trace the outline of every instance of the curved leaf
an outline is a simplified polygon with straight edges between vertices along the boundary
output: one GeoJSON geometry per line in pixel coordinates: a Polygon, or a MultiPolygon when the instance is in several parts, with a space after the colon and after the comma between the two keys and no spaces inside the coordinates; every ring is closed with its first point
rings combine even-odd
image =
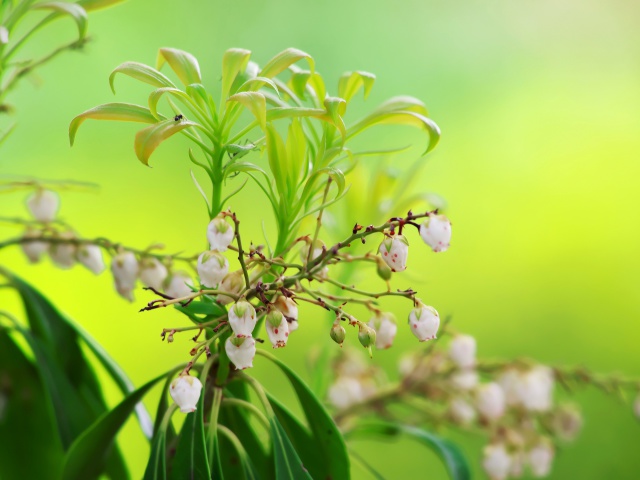
{"type": "MultiPolygon", "coordinates": [[[[273,443],[273,452],[274,450],[276,480],[293,480],[306,479],[313,480],[303,465],[296,451],[282,426],[275,416],[270,419],[270,436],[273,443]]],[[[349,478],[348,477],[335,477],[338,478],[349,478]]]]}
{"type": "Polygon", "coordinates": [[[343,74],[339,80],[338,89],[338,96],[344,99],[348,103],[357,93],[362,87],[364,90],[364,98],[367,98],[372,88],[376,78],[375,74],[363,71],[356,71],[354,72],[347,72],[343,74]]]}
{"type": "Polygon", "coordinates": [[[84,8],[88,12],[94,11],[110,7],[123,2],[127,0],[78,0],[76,3],[84,8]]]}
{"type": "Polygon", "coordinates": [[[231,48],[224,53],[222,63],[222,80],[221,103],[225,101],[231,92],[231,88],[238,74],[246,69],[248,63],[251,55],[251,51],[237,48],[231,48]]]}
{"type": "Polygon", "coordinates": [[[39,3],[32,6],[31,8],[35,10],[51,10],[58,14],[70,16],[75,22],[77,26],[79,39],[82,39],[86,36],[88,19],[87,14],[84,8],[78,4],[61,2],[48,2],[44,3],[39,3]]]}
{"type": "Polygon", "coordinates": [[[322,109],[318,109],[302,107],[275,107],[277,108],[272,108],[267,111],[267,120],[269,121],[292,117],[316,117],[320,118],[326,115],[326,111],[322,109]]]}
{"type": "Polygon", "coordinates": [[[164,63],[167,62],[172,69],[185,86],[202,83],[199,64],[196,58],[191,54],[181,50],[170,48],[160,48],[158,54],[156,69],[160,70],[164,63]]]}
{"type": "Polygon", "coordinates": [[[161,98],[165,93],[172,95],[188,104],[192,104],[192,98],[183,91],[173,87],[163,87],[155,90],[149,95],[148,102],[150,112],[158,119],[157,105],[161,98]]]}
{"type": "Polygon", "coordinates": [[[158,120],[153,116],[148,108],[137,105],[125,103],[109,103],[98,106],[86,111],[75,117],[71,122],[69,128],[69,132],[70,144],[73,146],[77,131],[82,123],[88,119],[118,121],[125,121],[145,123],[154,123],[158,120]]]}
{"type": "Polygon", "coordinates": [[[344,143],[346,136],[346,128],[342,117],[345,113],[347,104],[344,99],[337,97],[325,97],[324,104],[328,119],[340,132],[342,139],[342,143],[344,143]]]}
{"type": "Polygon", "coordinates": [[[101,417],[74,441],[66,455],[62,475],[62,480],[82,480],[93,477],[100,472],[100,468],[105,459],[105,455],[110,449],[115,436],[143,397],[156,383],[165,378],[167,374],[163,374],[150,381],[130,394],[112,410],[106,413],[101,417]]]}
{"type": "Polygon", "coordinates": [[[109,83],[112,91],[115,94],[114,82],[116,74],[120,73],[140,81],[158,88],[165,87],[171,87],[175,88],[175,86],[171,80],[159,71],[147,65],[136,62],[124,62],[112,71],[109,77],[109,83]]]}
{"type": "Polygon", "coordinates": [[[228,98],[227,102],[236,102],[242,105],[250,111],[256,118],[260,126],[264,130],[266,130],[266,100],[263,94],[256,92],[239,92],[228,98]]]}
{"type": "Polygon", "coordinates": [[[257,76],[272,78],[288,68],[291,65],[304,58],[308,63],[312,73],[314,70],[314,60],[310,55],[300,50],[292,48],[289,48],[275,55],[262,69],[257,76]]]}
{"type": "Polygon", "coordinates": [[[157,123],[141,130],[136,135],[134,145],[134,149],[137,157],[143,164],[148,165],[149,157],[162,142],[173,135],[189,127],[198,125],[196,123],[186,120],[179,120],[169,119],[157,123]]]}
{"type": "Polygon", "coordinates": [[[332,478],[336,479],[349,478],[350,472],[350,463],[343,437],[331,417],[315,395],[311,391],[307,385],[285,364],[264,350],[258,350],[258,353],[264,356],[276,364],[285,375],[293,387],[298,397],[301,406],[303,410],[312,435],[312,443],[306,447],[313,450],[314,454],[322,459],[323,466],[328,475],[320,478],[332,478]]]}

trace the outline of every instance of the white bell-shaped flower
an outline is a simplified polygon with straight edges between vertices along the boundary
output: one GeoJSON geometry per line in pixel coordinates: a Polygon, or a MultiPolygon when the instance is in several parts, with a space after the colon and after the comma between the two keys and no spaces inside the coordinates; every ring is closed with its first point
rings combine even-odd
{"type": "Polygon", "coordinates": [[[522,381],[523,383],[523,388],[521,401],[525,408],[530,411],[540,412],[549,411],[553,405],[553,393],[555,381],[553,371],[551,368],[541,365],[534,367],[523,375],[522,381]]]}
{"type": "MultiPolygon", "coordinates": [[[[49,250],[50,256],[53,262],[59,267],[65,269],[71,268],[75,263],[76,250],[77,248],[74,243],[61,242],[57,243],[53,243],[49,250]]],[[[64,240],[73,240],[75,237],[73,233],[69,232],[60,233],[59,239],[64,240]]]]}
{"type": "Polygon", "coordinates": [[[465,369],[454,372],[450,377],[450,381],[453,387],[458,390],[465,391],[470,391],[476,388],[479,382],[479,375],[475,370],[471,369],[465,369]]]}
{"type": "Polygon", "coordinates": [[[278,309],[272,309],[266,314],[265,321],[265,326],[269,339],[273,346],[273,348],[281,348],[286,346],[289,334],[289,325],[283,314],[278,309]]]}
{"type": "Polygon", "coordinates": [[[289,333],[291,333],[299,329],[299,322],[296,320],[292,320],[294,321],[288,321],[289,327],[289,333]]]}
{"type": "Polygon", "coordinates": [[[222,254],[214,250],[202,252],[198,258],[197,265],[197,269],[200,281],[205,287],[212,288],[218,285],[227,274],[229,269],[229,262],[222,254]]]}
{"type": "Polygon", "coordinates": [[[173,298],[180,298],[185,297],[191,295],[192,290],[189,286],[193,286],[193,282],[191,278],[185,273],[181,272],[175,272],[171,277],[165,289],[165,294],[173,298]]]}
{"type": "Polygon", "coordinates": [[[257,322],[257,317],[255,309],[251,303],[245,300],[240,300],[233,305],[229,310],[228,315],[228,320],[232,330],[237,337],[251,337],[257,322]]]}
{"type": "Polygon", "coordinates": [[[472,405],[468,402],[462,398],[456,397],[451,401],[450,408],[450,413],[453,419],[458,423],[465,426],[471,424],[475,420],[476,416],[476,411],[472,405]]]}
{"type": "Polygon", "coordinates": [[[389,266],[393,272],[400,272],[405,270],[407,261],[409,244],[408,241],[404,235],[394,235],[385,238],[379,247],[379,252],[383,261],[389,266]]]}
{"type": "Polygon", "coordinates": [[[449,249],[451,237],[451,223],[447,217],[442,215],[431,214],[422,224],[420,227],[420,234],[425,243],[431,247],[434,252],[443,252],[449,249]]]}
{"type": "Polygon", "coordinates": [[[510,456],[511,458],[511,464],[509,472],[509,478],[521,478],[523,475],[526,462],[526,457],[523,450],[519,450],[515,451],[512,451],[510,456]]]}
{"type": "Polygon", "coordinates": [[[409,316],[409,324],[412,332],[421,342],[433,339],[435,339],[440,323],[439,313],[432,307],[426,306],[420,302],[411,312],[409,316]]]}
{"type": "Polygon", "coordinates": [[[348,376],[340,376],[330,387],[328,391],[328,400],[333,406],[339,409],[343,409],[360,402],[364,400],[366,397],[365,391],[360,381],[356,378],[348,376]]]}
{"type": "Polygon", "coordinates": [[[482,466],[488,476],[491,480],[505,480],[509,476],[512,460],[503,443],[495,443],[489,445],[484,448],[482,466]]]}
{"type": "Polygon", "coordinates": [[[583,423],[583,419],[579,410],[574,405],[561,405],[554,413],[552,423],[553,432],[560,438],[565,441],[570,441],[574,440],[581,430],[583,423]]]}
{"type": "Polygon", "coordinates": [[[496,383],[492,382],[480,386],[477,391],[476,402],[476,407],[479,413],[487,420],[496,420],[504,415],[506,406],[504,393],[501,387],[496,383]]]}
{"type": "Polygon", "coordinates": [[[449,356],[454,363],[461,369],[465,369],[474,367],[476,362],[476,341],[474,337],[467,335],[456,335],[451,342],[449,346],[449,356]]]}
{"type": "Polygon", "coordinates": [[[27,207],[33,217],[40,222],[51,222],[55,219],[59,206],[59,197],[55,192],[48,190],[39,190],[30,196],[27,200],[27,207]]]}
{"type": "Polygon", "coordinates": [[[327,246],[320,240],[316,240],[312,247],[310,243],[304,245],[300,252],[301,263],[305,264],[309,261],[312,261],[319,257],[323,253],[327,246]],[[309,259],[309,250],[311,247],[311,255],[309,259]]]}
{"type": "Polygon", "coordinates": [[[231,225],[227,222],[223,216],[219,215],[210,222],[207,229],[207,238],[209,242],[211,250],[216,250],[220,252],[223,252],[227,250],[233,239],[234,235],[234,231],[231,225]]]}
{"type": "Polygon", "coordinates": [[[118,293],[124,298],[133,301],[133,292],[139,272],[139,267],[137,259],[133,253],[128,251],[120,253],[113,258],[111,265],[111,270],[114,277],[115,287],[118,293]]]}
{"type": "Polygon", "coordinates": [[[519,404],[521,400],[521,374],[516,368],[508,368],[498,376],[497,381],[501,387],[504,393],[506,405],[510,406],[514,406],[519,404]]]}
{"type": "Polygon", "coordinates": [[[386,349],[391,347],[397,332],[397,325],[395,316],[389,312],[381,312],[372,317],[369,322],[368,325],[376,331],[376,349],[386,349]]]}
{"type": "Polygon", "coordinates": [[[282,295],[278,296],[274,303],[274,305],[285,317],[289,322],[297,321],[298,317],[298,307],[294,300],[282,295]]]}
{"type": "MultiPolygon", "coordinates": [[[[236,270],[238,271],[229,272],[222,280],[218,288],[218,290],[237,295],[241,293],[245,286],[245,282],[242,270],[236,270]]],[[[226,305],[234,301],[234,299],[227,295],[219,294],[217,297],[217,301],[222,305],[226,305]]]]}
{"type": "Polygon", "coordinates": [[[101,273],[106,269],[101,249],[96,245],[90,244],[88,245],[81,245],[77,251],[77,257],[80,263],[96,275],[101,273]]]}
{"type": "Polygon", "coordinates": [[[21,248],[31,263],[37,263],[41,259],[42,255],[49,250],[49,243],[44,241],[36,240],[31,240],[41,238],[42,236],[41,232],[29,228],[23,235],[23,239],[28,240],[21,243],[21,248]]]}
{"type": "Polygon", "coordinates": [[[171,382],[169,391],[172,398],[179,408],[182,413],[187,413],[196,411],[202,388],[202,384],[198,378],[187,374],[182,374],[171,382]]]}
{"type": "Polygon", "coordinates": [[[252,361],[256,353],[256,341],[251,337],[238,337],[234,335],[228,338],[225,344],[225,350],[231,361],[235,365],[236,369],[241,370],[253,367],[252,361]]]}
{"type": "Polygon", "coordinates": [[[553,460],[555,453],[553,447],[550,442],[543,440],[534,446],[528,453],[528,462],[533,476],[539,478],[548,476],[551,470],[553,460]]]}
{"type": "Polygon", "coordinates": [[[152,288],[157,291],[162,290],[163,285],[168,276],[168,269],[162,262],[155,257],[144,257],[140,262],[140,270],[139,274],[141,282],[147,287],[152,288]]]}

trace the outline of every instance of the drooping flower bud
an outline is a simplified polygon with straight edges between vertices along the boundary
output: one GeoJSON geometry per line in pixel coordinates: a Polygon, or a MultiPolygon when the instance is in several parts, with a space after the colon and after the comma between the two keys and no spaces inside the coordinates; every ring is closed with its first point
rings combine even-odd
{"type": "Polygon", "coordinates": [[[275,307],[284,315],[287,320],[294,321],[298,319],[298,307],[294,300],[282,295],[278,296],[274,303],[275,307]]]}
{"type": "MultiPolygon", "coordinates": [[[[50,256],[53,262],[59,267],[65,269],[71,268],[75,263],[76,244],[71,243],[61,242],[52,244],[50,248],[50,256]]],[[[74,234],[71,232],[65,232],[60,234],[59,239],[64,240],[71,240],[75,238],[74,234]]]]}
{"type": "Polygon", "coordinates": [[[78,247],[77,254],[78,260],[88,269],[95,274],[99,274],[105,270],[105,264],[103,258],[101,249],[96,245],[90,244],[78,247]]]}
{"type": "Polygon", "coordinates": [[[450,381],[453,387],[459,390],[464,391],[469,391],[474,389],[478,385],[479,379],[478,373],[474,370],[466,370],[460,370],[454,373],[450,377],[450,381]]]}
{"type": "Polygon", "coordinates": [[[219,252],[223,252],[227,250],[233,239],[234,235],[234,231],[230,224],[226,221],[224,216],[220,215],[210,221],[207,230],[207,238],[210,244],[211,250],[218,250],[219,252]]]}
{"type": "Polygon", "coordinates": [[[209,288],[213,288],[220,283],[227,274],[229,269],[229,262],[222,254],[215,250],[211,250],[202,253],[198,258],[197,265],[197,269],[202,285],[209,288]]]}
{"type": "Polygon", "coordinates": [[[553,414],[552,425],[553,431],[557,436],[563,440],[568,441],[574,440],[582,428],[583,420],[579,410],[575,406],[565,404],[560,406],[553,414]]]}
{"type": "Polygon", "coordinates": [[[417,306],[412,310],[409,316],[409,324],[412,332],[421,342],[433,339],[435,339],[440,323],[440,319],[437,311],[433,307],[427,306],[419,302],[417,306]]]}
{"type": "Polygon", "coordinates": [[[450,409],[450,413],[453,419],[458,423],[465,426],[471,424],[475,420],[476,416],[476,412],[473,406],[468,402],[462,398],[456,396],[451,402],[450,409]]]}
{"type": "Polygon", "coordinates": [[[404,235],[394,235],[385,238],[379,247],[379,253],[386,264],[390,267],[393,272],[405,271],[406,267],[409,243],[404,235]]]}
{"type": "Polygon", "coordinates": [[[380,278],[386,281],[390,280],[392,275],[392,271],[390,267],[383,261],[377,261],[377,273],[380,278]]]}
{"type": "Polygon", "coordinates": [[[241,370],[253,367],[252,362],[256,352],[256,341],[251,337],[238,337],[234,335],[228,338],[225,344],[225,350],[231,361],[235,366],[237,370],[241,370]]]}
{"type": "Polygon", "coordinates": [[[346,332],[343,326],[338,323],[334,323],[330,331],[330,336],[333,341],[342,346],[346,335],[346,332]]]}
{"type": "Polygon", "coordinates": [[[175,272],[171,277],[168,284],[165,289],[165,294],[173,298],[179,298],[189,296],[192,292],[191,286],[193,286],[193,282],[191,278],[185,273],[181,272],[175,272]]]}
{"type": "Polygon", "coordinates": [[[445,215],[439,215],[431,214],[422,224],[420,227],[420,234],[425,243],[431,247],[434,252],[444,252],[449,248],[451,236],[451,223],[445,215]]]}
{"type": "MultiPolygon", "coordinates": [[[[218,288],[219,290],[236,295],[239,295],[245,286],[244,282],[244,278],[242,270],[237,270],[227,274],[222,280],[218,288]]],[[[217,301],[222,305],[226,305],[234,301],[233,297],[221,294],[217,296],[217,301]]]]}
{"type": "Polygon", "coordinates": [[[202,384],[198,378],[184,373],[172,381],[169,391],[172,398],[179,408],[182,413],[189,413],[195,411],[199,400],[202,388],[202,384]]]}
{"type": "Polygon", "coordinates": [[[512,406],[519,405],[530,411],[547,411],[551,409],[553,402],[554,374],[552,370],[545,366],[540,365],[534,367],[527,371],[522,372],[514,368],[510,368],[504,371],[497,380],[505,393],[506,404],[512,406]]]}
{"type": "Polygon", "coordinates": [[[59,197],[55,192],[48,190],[39,190],[30,196],[27,200],[27,207],[33,217],[38,221],[48,223],[54,220],[59,207],[59,197]]]}
{"type": "Polygon", "coordinates": [[[139,270],[138,262],[135,256],[132,252],[122,252],[114,257],[111,264],[111,270],[114,277],[115,285],[117,292],[124,298],[133,301],[133,292],[138,274],[139,270]]]}
{"type": "Polygon", "coordinates": [[[152,288],[157,291],[161,290],[165,281],[168,276],[168,271],[165,265],[155,257],[144,257],[140,262],[140,281],[147,287],[152,288]]]}
{"type": "Polygon", "coordinates": [[[449,355],[452,361],[461,369],[471,368],[475,365],[476,359],[476,341],[472,336],[466,335],[456,335],[451,342],[449,348],[449,355]]]}
{"type": "Polygon", "coordinates": [[[331,386],[328,391],[328,398],[330,403],[337,408],[341,409],[346,408],[352,405],[360,402],[365,399],[366,396],[361,383],[358,379],[347,376],[340,376],[331,386]]]}
{"type": "Polygon", "coordinates": [[[511,467],[511,458],[503,443],[495,443],[489,445],[484,448],[482,466],[485,471],[491,480],[504,480],[508,477],[511,467]]]}
{"type": "Polygon", "coordinates": [[[358,324],[359,328],[358,339],[362,346],[366,348],[369,348],[376,343],[376,331],[372,328],[365,324],[361,323],[358,324]]]}
{"type": "Polygon", "coordinates": [[[265,327],[269,338],[274,348],[281,348],[286,346],[289,334],[289,328],[288,323],[281,312],[276,309],[270,309],[266,315],[265,320],[265,327]]]}
{"type": "Polygon", "coordinates": [[[397,330],[396,318],[391,312],[380,312],[372,317],[368,324],[376,333],[376,340],[375,344],[377,349],[386,349],[392,346],[397,330]]]}
{"type": "Polygon", "coordinates": [[[23,235],[23,239],[29,240],[21,243],[21,248],[31,263],[37,263],[41,258],[44,253],[46,253],[49,248],[49,243],[44,241],[32,240],[31,239],[41,238],[42,236],[41,232],[29,228],[23,235]]]}
{"type": "Polygon", "coordinates": [[[482,385],[478,388],[476,400],[476,408],[483,417],[488,420],[496,420],[504,415],[505,411],[505,401],[504,392],[498,384],[494,382],[482,385]]]}
{"type": "Polygon", "coordinates": [[[251,337],[257,322],[257,318],[255,309],[251,303],[245,300],[238,300],[230,309],[228,313],[228,320],[232,330],[237,337],[251,337]]]}
{"type": "Polygon", "coordinates": [[[529,465],[531,469],[533,476],[538,478],[545,477],[550,473],[555,452],[550,442],[542,440],[528,452],[528,457],[529,465]]]}

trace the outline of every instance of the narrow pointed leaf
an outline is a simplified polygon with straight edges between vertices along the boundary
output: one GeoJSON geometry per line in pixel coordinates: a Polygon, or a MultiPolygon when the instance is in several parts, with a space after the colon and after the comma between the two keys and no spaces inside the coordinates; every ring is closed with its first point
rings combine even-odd
{"type": "Polygon", "coordinates": [[[224,53],[222,63],[222,80],[221,103],[225,101],[231,92],[231,88],[235,80],[239,73],[245,70],[249,61],[251,54],[252,53],[248,50],[236,48],[231,48],[224,53]]]}
{"type": "Polygon", "coordinates": [[[181,50],[170,48],[160,48],[157,60],[157,68],[159,71],[166,61],[181,81],[186,86],[196,83],[202,83],[199,64],[196,58],[191,54],[181,50]]]}
{"type": "Polygon", "coordinates": [[[242,105],[250,111],[256,118],[260,126],[264,130],[266,130],[266,100],[263,94],[256,92],[240,92],[228,98],[227,102],[236,102],[242,105]]]}
{"type": "Polygon", "coordinates": [[[288,48],[275,56],[265,65],[258,75],[263,77],[272,78],[287,69],[291,65],[302,59],[306,59],[312,73],[314,70],[314,60],[310,55],[300,50],[292,48],[288,48]]]}
{"type": "Polygon", "coordinates": [[[353,98],[362,87],[364,90],[364,98],[367,98],[372,88],[376,78],[374,74],[362,71],[357,71],[353,72],[347,72],[340,77],[338,89],[338,96],[345,99],[347,103],[353,98]]]}
{"type": "Polygon", "coordinates": [[[124,62],[112,71],[109,77],[109,84],[114,94],[115,92],[114,82],[116,74],[120,73],[140,81],[158,88],[167,87],[175,87],[172,81],[159,71],[147,65],[136,62],[124,62]]]}
{"type": "MultiPolygon", "coordinates": [[[[274,417],[270,419],[270,435],[273,445],[275,464],[276,480],[292,480],[307,479],[311,480],[312,478],[304,467],[301,460],[291,442],[277,418],[274,417]]],[[[348,477],[335,477],[338,478],[349,478],[348,477]]]]}
{"type": "Polygon", "coordinates": [[[179,99],[188,104],[194,103],[191,97],[181,90],[171,87],[163,87],[155,90],[150,94],[148,99],[149,109],[152,114],[159,119],[157,111],[157,105],[160,100],[164,94],[168,94],[173,96],[179,99]]]}
{"type": "Polygon", "coordinates": [[[69,132],[70,144],[73,146],[77,131],[82,123],[88,119],[118,121],[124,121],[146,123],[156,123],[157,119],[152,115],[148,108],[137,105],[125,103],[108,103],[93,108],[82,113],[74,118],[71,122],[69,128],[69,132]]]}
{"type": "Polygon", "coordinates": [[[77,26],[79,39],[83,39],[86,35],[87,29],[87,20],[88,22],[87,14],[84,8],[78,4],[61,2],[47,2],[43,3],[39,3],[32,6],[31,8],[35,10],[51,10],[60,15],[68,15],[74,20],[77,26]]]}
{"type": "Polygon", "coordinates": [[[168,119],[145,128],[136,134],[134,145],[134,149],[137,157],[143,164],[148,165],[148,161],[151,155],[162,142],[173,135],[189,127],[197,125],[196,123],[186,120],[180,120],[168,119]]]}

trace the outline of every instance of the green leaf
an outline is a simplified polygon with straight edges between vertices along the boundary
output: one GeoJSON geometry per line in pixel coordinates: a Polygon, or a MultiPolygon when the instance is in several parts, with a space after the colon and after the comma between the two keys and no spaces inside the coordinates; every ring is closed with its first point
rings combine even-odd
{"type": "Polygon", "coordinates": [[[166,93],[172,95],[188,104],[193,104],[193,101],[191,97],[181,90],[171,87],[163,87],[155,90],[150,94],[148,99],[149,109],[152,114],[157,118],[159,118],[157,111],[157,105],[162,96],[166,93]]]}
{"type": "Polygon", "coordinates": [[[324,105],[327,113],[328,119],[339,131],[341,135],[343,144],[346,137],[346,128],[342,117],[345,113],[347,104],[344,99],[337,97],[326,97],[324,101],[324,105]]]}
{"type": "Polygon", "coordinates": [[[0,329],[0,370],[1,374],[0,397],[2,403],[0,413],[0,478],[9,478],[41,479],[49,477],[51,472],[58,472],[64,452],[58,434],[51,409],[37,369],[25,356],[23,352],[14,342],[6,330],[0,329]],[[38,461],[24,461],[25,446],[28,446],[29,452],[38,461]]]}
{"type": "Polygon", "coordinates": [[[51,10],[58,14],[70,16],[75,22],[77,26],[79,39],[83,39],[86,35],[87,27],[87,14],[84,8],[78,4],[61,2],[48,2],[44,3],[39,3],[32,6],[31,8],[35,10],[51,10]]]}
{"type": "Polygon", "coordinates": [[[209,473],[210,469],[207,454],[203,414],[205,393],[201,393],[196,411],[187,414],[180,433],[175,455],[172,462],[170,479],[179,480],[190,479],[194,480],[209,478],[209,473]]]}
{"type": "Polygon", "coordinates": [[[148,165],[149,157],[162,142],[175,134],[189,127],[198,125],[192,121],[184,120],[175,121],[174,118],[162,121],[141,130],[136,134],[134,145],[134,149],[137,157],[143,164],[148,165]]]}
{"type": "Polygon", "coordinates": [[[320,478],[332,478],[336,479],[349,478],[350,472],[350,463],[343,437],[331,417],[318,399],[304,382],[285,364],[267,352],[259,350],[260,354],[268,358],[280,368],[295,390],[309,426],[313,440],[309,448],[313,449],[315,455],[321,458],[327,474],[320,478]]]}
{"type": "Polygon", "coordinates": [[[199,65],[197,59],[191,54],[181,50],[170,48],[160,48],[158,54],[157,63],[156,67],[159,71],[166,61],[184,85],[197,84],[202,83],[199,65]]]}
{"type": "Polygon", "coordinates": [[[109,83],[114,95],[115,91],[114,82],[116,74],[120,73],[140,81],[158,88],[167,87],[175,88],[175,86],[171,80],[159,71],[147,65],[136,62],[124,62],[112,71],[109,77],[109,83]]]}
{"type": "Polygon", "coordinates": [[[236,102],[242,105],[250,111],[256,118],[260,126],[264,130],[266,130],[266,100],[263,94],[256,92],[239,92],[228,98],[227,102],[236,102]]]}
{"type": "Polygon", "coordinates": [[[76,439],[67,453],[65,459],[62,475],[62,480],[83,480],[94,477],[98,474],[105,459],[105,455],[110,449],[116,435],[136,406],[150,389],[161,380],[165,378],[167,374],[163,374],[148,382],[130,394],[112,410],[106,413],[92,424],[81,436],[76,439]]]}
{"type": "Polygon", "coordinates": [[[304,58],[308,63],[312,73],[314,70],[314,60],[310,55],[300,50],[289,48],[275,55],[263,68],[259,73],[258,76],[272,78],[288,68],[291,65],[304,58]]]}
{"type": "MultiPolygon", "coordinates": [[[[270,419],[270,435],[273,445],[275,464],[276,480],[292,480],[307,479],[311,480],[312,478],[304,467],[296,451],[280,423],[275,416],[270,419]]],[[[349,478],[347,477],[335,477],[338,478],[349,478]]]]}
{"type": "Polygon", "coordinates": [[[348,438],[358,437],[370,439],[372,435],[381,435],[386,437],[393,436],[400,434],[405,434],[419,441],[430,448],[442,461],[446,468],[452,480],[471,480],[471,472],[467,462],[460,449],[453,442],[439,437],[431,433],[416,427],[404,425],[383,421],[371,421],[359,425],[352,429],[348,438]]]}
{"type": "Polygon", "coordinates": [[[288,161],[288,167],[286,171],[289,191],[294,191],[297,187],[300,178],[308,164],[307,157],[307,141],[301,126],[299,119],[294,117],[290,124],[286,144],[286,153],[288,161]]]}
{"type": "MultiPolygon", "coordinates": [[[[143,480],[166,480],[167,476],[166,453],[166,432],[163,430],[159,430],[155,436],[151,448],[150,455],[144,475],[143,480]]],[[[163,397],[167,398],[164,394],[163,397]]]]}
{"type": "Polygon", "coordinates": [[[78,0],[76,3],[84,8],[88,12],[94,11],[106,8],[122,3],[127,0],[78,0]]]}
{"type": "Polygon", "coordinates": [[[125,103],[108,103],[93,108],[82,113],[74,118],[71,122],[69,128],[69,132],[70,144],[73,146],[77,131],[82,123],[88,119],[118,121],[125,121],[155,124],[158,120],[153,116],[148,108],[137,105],[125,103]]]}
{"type": "Polygon", "coordinates": [[[338,90],[338,96],[344,99],[348,103],[357,93],[362,87],[364,90],[364,98],[367,98],[372,88],[376,78],[374,74],[362,71],[356,71],[354,72],[347,72],[342,75],[339,81],[338,90]]]}
{"type": "Polygon", "coordinates": [[[252,53],[248,50],[236,48],[231,48],[224,53],[222,63],[222,79],[221,104],[223,104],[231,92],[231,88],[235,80],[239,73],[245,70],[249,61],[251,54],[252,53]]]}
{"type": "Polygon", "coordinates": [[[267,111],[267,120],[269,121],[292,117],[316,117],[321,118],[326,115],[326,111],[322,109],[318,109],[303,107],[275,107],[277,108],[272,108],[267,111]]]}
{"type": "Polygon", "coordinates": [[[266,133],[266,142],[268,159],[271,172],[275,180],[277,190],[282,198],[288,199],[288,195],[286,178],[287,164],[287,158],[285,144],[280,135],[272,124],[268,123],[266,133]]]}

